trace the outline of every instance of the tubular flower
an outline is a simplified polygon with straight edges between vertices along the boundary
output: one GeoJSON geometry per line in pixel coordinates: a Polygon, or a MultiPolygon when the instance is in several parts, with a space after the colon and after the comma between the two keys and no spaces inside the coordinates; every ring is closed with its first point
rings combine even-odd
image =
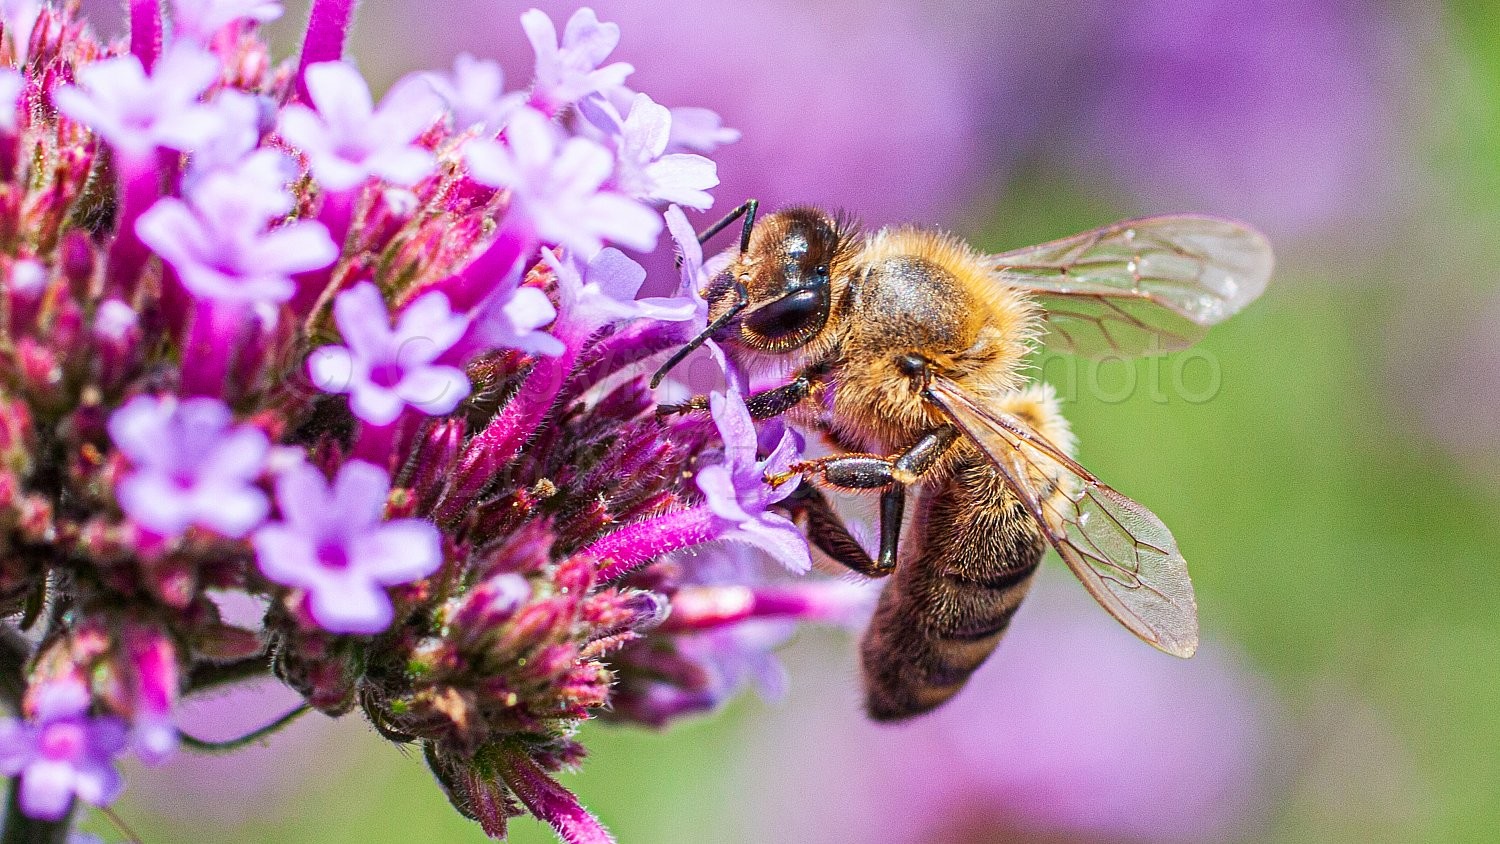
{"type": "MultiPolygon", "coordinates": [[[[710,112],[679,117],[643,95],[611,122],[630,65],[606,62],[621,34],[585,8],[561,34],[539,10],[522,17],[537,52],[529,94],[506,93],[499,66],[461,57],[452,75],[410,79],[377,103],[341,49],[352,3],[315,0],[301,62],[273,67],[256,27],[283,13],[276,0],[172,0],[172,25],[146,0],[129,3],[130,39],[98,40],[71,4],[5,3],[0,74],[0,608],[0,693],[19,716],[0,723],[0,772],[15,778],[13,807],[41,824],[67,825],[76,801],[106,805],[124,788],[114,761],[127,752],[154,763],[202,743],[179,733],[175,709],[185,695],[273,674],[330,717],[358,709],[393,742],[418,745],[455,807],[501,838],[510,816],[529,811],[572,843],[612,840],[554,774],[583,760],[578,724],[599,715],[653,726],[719,705],[750,680],[777,677],[770,651],[800,621],[841,623],[850,616],[842,582],[713,567],[726,539],[767,549],[791,571],[807,570],[808,551],[787,517],[791,486],[773,489],[763,480],[793,457],[795,440],[758,438],[736,393],[715,398],[713,418],[660,419],[642,373],[703,324],[698,299],[636,299],[646,271],[622,250],[652,247],[664,225],[660,202],[706,207],[716,176],[704,153],[733,137],[710,112]],[[218,606],[227,593],[266,609],[258,624],[226,622],[218,606]]],[[[685,216],[669,211],[681,248],[697,250],[685,216]]],[[[690,294],[702,287],[701,255],[687,261],[690,294]]]]}

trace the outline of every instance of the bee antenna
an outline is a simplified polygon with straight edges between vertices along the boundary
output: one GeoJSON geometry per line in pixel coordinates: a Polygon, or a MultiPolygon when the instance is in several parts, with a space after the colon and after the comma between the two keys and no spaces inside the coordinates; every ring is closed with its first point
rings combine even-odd
{"type": "Polygon", "coordinates": [[[743,284],[736,282],[733,288],[737,301],[723,314],[711,322],[695,337],[671,356],[653,375],[649,385],[653,389],[657,388],[666,375],[696,349],[700,347],[720,329],[740,313],[749,303],[749,295],[743,284]]]}

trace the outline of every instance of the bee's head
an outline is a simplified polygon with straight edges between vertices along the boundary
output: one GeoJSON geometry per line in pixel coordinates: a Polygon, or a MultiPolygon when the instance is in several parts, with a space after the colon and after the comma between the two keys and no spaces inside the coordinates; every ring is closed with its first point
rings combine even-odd
{"type": "Polygon", "coordinates": [[[835,291],[833,280],[848,251],[848,232],[835,218],[825,212],[810,208],[792,208],[767,216],[754,228],[748,249],[717,278],[709,290],[710,319],[737,306],[743,294],[744,305],[735,318],[721,329],[716,338],[761,352],[782,353],[803,346],[819,335],[828,324],[835,291]]]}
{"type": "Polygon", "coordinates": [[[707,328],[659,369],[653,379],[653,386],[691,351],[709,339],[763,353],[782,354],[806,345],[821,335],[830,322],[835,300],[843,288],[842,278],[858,245],[851,224],[821,210],[808,207],[795,207],[773,213],[755,222],[737,257],[711,281],[704,293],[709,307],[707,328]]]}

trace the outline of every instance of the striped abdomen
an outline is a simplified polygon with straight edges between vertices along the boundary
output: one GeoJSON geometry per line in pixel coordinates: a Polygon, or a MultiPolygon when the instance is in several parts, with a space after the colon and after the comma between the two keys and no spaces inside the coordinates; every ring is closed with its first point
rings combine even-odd
{"type": "Polygon", "coordinates": [[[975,452],[946,479],[927,490],[915,506],[898,561],[861,645],[868,712],[874,720],[897,720],[929,711],[951,698],[997,645],[1011,617],[1029,587],[1046,545],[1034,521],[1008,492],[993,468],[975,452]]]}

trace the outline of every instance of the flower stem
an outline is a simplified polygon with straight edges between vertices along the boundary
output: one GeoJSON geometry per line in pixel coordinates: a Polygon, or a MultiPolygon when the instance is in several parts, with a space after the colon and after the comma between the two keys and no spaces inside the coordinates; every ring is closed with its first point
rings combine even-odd
{"type": "Polygon", "coordinates": [[[163,38],[162,20],[160,0],[130,0],[129,5],[130,29],[130,51],[141,63],[147,74],[151,72],[160,54],[163,38]]]}
{"type": "Polygon", "coordinates": [[[36,819],[26,815],[20,804],[19,794],[21,782],[20,777],[11,779],[3,824],[4,828],[0,835],[0,844],[67,844],[76,800],[62,818],[55,821],[36,819]]]}
{"type": "Polygon", "coordinates": [[[310,705],[304,704],[296,707],[268,724],[235,738],[219,741],[204,740],[181,732],[180,737],[183,745],[196,751],[212,753],[223,753],[239,749],[269,736],[287,726],[311,710],[310,705]]]}
{"type": "Polygon", "coordinates": [[[715,515],[705,506],[699,506],[628,524],[606,535],[577,554],[597,559],[600,565],[599,582],[608,582],[625,575],[664,554],[713,540],[717,534],[714,528],[715,515]]]}
{"type": "Polygon", "coordinates": [[[314,0],[311,8],[297,75],[296,95],[304,102],[311,102],[305,79],[306,70],[312,64],[342,59],[344,45],[353,16],[355,0],[314,0]]]}
{"type": "Polygon", "coordinates": [[[108,253],[107,281],[113,293],[128,302],[133,298],[139,275],[152,254],[136,233],[135,225],[139,217],[156,202],[160,194],[160,172],[158,168],[160,156],[152,154],[147,156],[119,155],[116,160],[119,174],[121,203],[117,233],[108,253]]]}

